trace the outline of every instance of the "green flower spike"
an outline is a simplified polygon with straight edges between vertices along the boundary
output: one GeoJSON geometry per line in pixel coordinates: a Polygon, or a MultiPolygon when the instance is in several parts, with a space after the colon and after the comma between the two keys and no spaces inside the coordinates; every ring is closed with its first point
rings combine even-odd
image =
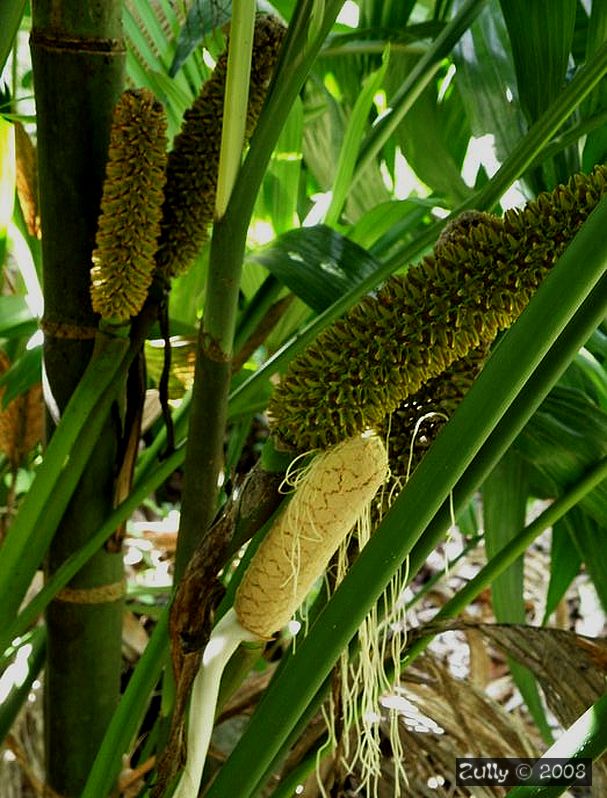
{"type": "Polygon", "coordinates": [[[503,220],[486,214],[466,214],[438,240],[434,253],[404,275],[391,278],[376,295],[367,297],[342,318],[321,333],[314,343],[292,362],[280,384],[275,388],[269,407],[273,428],[284,445],[301,451],[327,447],[370,428],[376,429],[402,402],[471,351],[490,344],[499,330],[507,328],[520,314],[543,279],[607,189],[607,168],[599,166],[588,176],[579,175],[550,193],[542,194],[523,209],[507,212],[503,220]]]}
{"type": "MultiPolygon", "coordinates": [[[[160,247],[157,257],[158,270],[167,278],[184,273],[194,260],[208,236],[209,226],[213,220],[219,163],[224,97],[228,58],[226,50],[218,59],[213,74],[203,86],[200,94],[190,109],[185,113],[181,131],[176,137],[168,161],[160,247]]],[[[285,32],[284,26],[272,16],[260,15],[256,18],[245,138],[250,138],[257,122],[285,32]]]]}
{"type": "Polygon", "coordinates": [[[93,308],[104,319],[123,322],[138,314],[144,304],[155,268],[155,255],[159,236],[166,162],[166,121],[163,107],[147,89],[125,91],[120,98],[114,112],[98,228],[91,272],[91,295],[93,308]]]}

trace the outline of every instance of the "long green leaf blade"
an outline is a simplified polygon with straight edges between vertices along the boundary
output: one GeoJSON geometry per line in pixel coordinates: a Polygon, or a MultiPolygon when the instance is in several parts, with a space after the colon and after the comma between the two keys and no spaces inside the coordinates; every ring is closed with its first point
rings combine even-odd
{"type": "MultiPolygon", "coordinates": [[[[605,694],[582,715],[542,756],[547,759],[554,758],[588,758],[597,759],[607,748],[607,694],[605,694]]],[[[507,793],[506,798],[556,798],[566,792],[567,784],[557,787],[541,787],[523,786],[515,787],[507,793]]]]}
{"type": "Polygon", "coordinates": [[[120,383],[115,378],[125,358],[128,341],[120,339],[110,339],[90,364],[67,407],[49,445],[43,462],[4,543],[0,560],[0,628],[5,628],[12,620],[41,561],[70,498],[73,490],[91,453],[120,383]]]}
{"type": "MultiPolygon", "coordinates": [[[[517,531],[524,526],[527,500],[527,486],[524,463],[514,452],[509,451],[484,483],[482,493],[486,552],[488,559],[499,559],[501,549],[515,537],[517,531]]],[[[523,557],[521,557],[493,581],[491,588],[493,606],[496,619],[503,623],[525,623],[525,617],[523,557]]],[[[552,741],[550,727],[546,719],[536,682],[531,672],[509,656],[508,663],[512,676],[545,740],[552,741]]]]}
{"type": "Polygon", "coordinates": [[[508,28],[517,77],[518,90],[522,105],[530,121],[536,121],[563,88],[570,53],[576,14],[576,0],[562,0],[558,4],[547,0],[535,0],[531,4],[525,0],[500,0],[501,8],[508,28]]]}
{"type": "Polygon", "coordinates": [[[389,51],[385,51],[381,67],[366,78],[353,109],[346,128],[340,152],[330,205],[325,218],[325,223],[330,226],[335,226],[338,221],[352,183],[352,179],[355,172],[357,156],[365,129],[368,125],[369,116],[373,103],[374,97],[382,85],[388,64],[389,51]]]}
{"type": "Polygon", "coordinates": [[[380,264],[366,250],[328,227],[320,225],[314,227],[292,230],[277,239],[267,247],[250,255],[247,261],[262,264],[316,312],[323,312],[339,297],[351,290],[352,286],[377,273],[380,264]]]}
{"type": "Polygon", "coordinates": [[[15,37],[19,28],[25,7],[25,0],[10,0],[1,4],[0,9],[0,74],[3,69],[14,42],[15,37]]]}

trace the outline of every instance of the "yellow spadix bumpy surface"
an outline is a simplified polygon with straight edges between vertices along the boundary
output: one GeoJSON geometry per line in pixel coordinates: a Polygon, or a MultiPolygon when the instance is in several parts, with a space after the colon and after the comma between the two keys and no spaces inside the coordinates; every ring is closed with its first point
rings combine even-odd
{"type": "Polygon", "coordinates": [[[139,313],[145,301],[155,268],[155,256],[160,229],[166,161],[166,120],[162,106],[147,89],[126,90],[120,98],[115,109],[111,131],[107,166],[91,274],[91,294],[93,309],[105,319],[125,321],[139,313]]]}
{"type": "Polygon", "coordinates": [[[408,397],[416,394],[427,381],[435,378],[471,351],[490,344],[498,332],[513,323],[543,279],[607,189],[607,168],[599,166],[589,175],[576,175],[568,183],[540,196],[521,210],[508,211],[503,219],[482,213],[467,214],[460,223],[440,239],[434,253],[404,275],[391,278],[376,295],[367,297],[341,319],[321,333],[312,345],[292,361],[286,374],[273,393],[269,408],[275,433],[288,446],[301,451],[329,446],[369,428],[376,428],[408,397]]]}
{"type": "MultiPolygon", "coordinates": [[[[167,278],[184,273],[193,262],[208,236],[209,225],[213,221],[220,153],[224,98],[228,59],[227,51],[219,57],[212,75],[202,88],[192,107],[185,112],[181,131],[176,138],[168,162],[161,238],[157,261],[160,272],[167,278]]],[[[258,15],[255,25],[246,126],[247,139],[251,136],[262,108],[268,86],[286,30],[277,19],[269,15],[258,15]]]]}
{"type": "Polygon", "coordinates": [[[366,434],[348,440],[333,448],[316,456],[299,480],[294,495],[278,517],[253,557],[236,594],[234,608],[238,619],[244,628],[262,638],[267,638],[286,625],[326,566],[341,542],[362,515],[367,512],[374,496],[387,477],[388,466],[386,450],[380,438],[374,434],[366,434]]]}

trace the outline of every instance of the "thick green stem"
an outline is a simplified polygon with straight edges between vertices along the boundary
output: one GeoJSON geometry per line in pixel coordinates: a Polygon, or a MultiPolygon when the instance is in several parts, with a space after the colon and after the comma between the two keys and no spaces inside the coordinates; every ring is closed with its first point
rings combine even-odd
{"type": "Polygon", "coordinates": [[[137,732],[139,727],[144,709],[148,702],[154,686],[158,681],[165,665],[168,634],[168,608],[164,608],[151,637],[107,730],[83,790],[79,798],[99,798],[110,795],[113,784],[120,770],[121,762],[120,758],[127,750],[137,732]]]}
{"type": "Polygon", "coordinates": [[[200,539],[206,532],[217,510],[218,481],[223,465],[223,448],[231,372],[232,344],[234,335],[239,285],[248,225],[255,201],[268,161],[293,102],[341,6],[341,1],[333,0],[326,5],[324,17],[313,38],[308,41],[308,15],[304,14],[307,2],[299,3],[286,44],[286,51],[283,60],[292,57],[292,70],[277,68],[278,77],[252,141],[248,157],[239,173],[225,215],[214,225],[204,317],[200,332],[185,468],[185,480],[179,540],[175,569],[177,579],[182,574],[200,539]]]}
{"type": "Polygon", "coordinates": [[[150,475],[137,484],[125,501],[109,514],[99,528],[81,548],[71,554],[46,582],[44,586],[19,613],[13,621],[0,625],[0,651],[4,650],[15,637],[22,636],[44,611],[52,599],[83,567],[113,533],[153,491],[163,484],[183,461],[183,452],[178,450],[168,458],[150,475]]]}
{"type": "Polygon", "coordinates": [[[0,564],[0,637],[4,642],[0,649],[11,640],[5,634],[21,604],[35,573],[40,566],[73,492],[96,444],[111,407],[117,396],[116,384],[119,383],[126,354],[126,342],[120,339],[110,339],[104,342],[99,341],[94,361],[90,364],[62,417],[62,422],[55,432],[46,450],[44,460],[37,470],[35,479],[11,525],[9,534],[3,546],[0,564]]]}
{"type": "Polygon", "coordinates": [[[179,541],[175,564],[176,580],[181,576],[199,541],[215,514],[220,473],[223,466],[223,441],[227,417],[227,404],[231,370],[232,349],[236,320],[237,305],[247,220],[232,232],[228,223],[228,238],[223,236],[223,217],[242,155],[248,91],[248,72],[250,68],[254,9],[250,2],[235,4],[230,42],[225,106],[224,113],[234,114],[233,120],[224,117],[217,201],[217,212],[220,217],[213,234],[205,300],[205,311],[199,334],[189,433],[185,464],[185,478],[179,541]],[[235,96],[239,88],[242,96],[235,96]]]}
{"type": "MultiPolygon", "coordinates": [[[[90,267],[113,108],[122,85],[124,55],[121,39],[121,3],[117,0],[100,3],[78,0],[39,0],[33,3],[32,54],[37,107],[41,215],[42,219],[46,337],[44,356],[47,381],[47,403],[56,424],[80,379],[93,352],[93,342],[86,332],[97,325],[89,300],[90,267]]],[[[74,578],[69,589],[49,607],[45,707],[47,779],[52,788],[64,796],[79,796],[118,699],[121,661],[122,600],[120,587],[123,576],[121,556],[101,550],[74,578]]],[[[46,562],[49,575],[95,531],[112,506],[118,428],[115,419],[110,419],[102,432],[95,456],[87,467],[57,531],[46,562]]]]}

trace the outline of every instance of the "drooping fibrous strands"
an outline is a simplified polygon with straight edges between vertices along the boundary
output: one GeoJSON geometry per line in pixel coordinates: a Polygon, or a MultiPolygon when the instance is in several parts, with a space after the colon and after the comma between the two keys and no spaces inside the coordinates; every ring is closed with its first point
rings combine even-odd
{"type": "Polygon", "coordinates": [[[389,438],[389,449],[390,475],[393,480],[399,480],[402,485],[413,471],[446,422],[451,416],[468,391],[482,367],[488,354],[488,346],[473,350],[455,362],[438,376],[429,380],[415,393],[409,396],[384,421],[377,432],[384,438],[389,438]]]}
{"type": "MultiPolygon", "coordinates": [[[[358,629],[358,648],[354,657],[348,649],[343,652],[333,678],[333,701],[337,700],[338,713],[333,706],[325,716],[337,771],[357,772],[361,775],[358,790],[361,795],[377,798],[384,760],[380,722],[386,714],[386,705],[382,706],[382,696],[393,691],[392,684],[398,682],[399,670],[405,643],[405,622],[402,592],[406,579],[400,570],[392,579],[379,602],[371,608],[358,629]],[[391,679],[385,671],[389,661],[396,669],[391,679]]],[[[341,543],[336,560],[335,587],[339,586],[347,572],[353,547],[361,551],[371,539],[372,526],[364,522],[357,524],[352,540],[341,543]]],[[[389,738],[394,766],[393,795],[397,798],[401,795],[400,783],[406,781],[402,763],[402,748],[398,726],[398,714],[392,709],[387,709],[390,722],[389,738]]]]}
{"type": "Polygon", "coordinates": [[[105,319],[125,321],[139,312],[144,304],[153,276],[159,235],[166,162],[166,120],[162,106],[147,89],[125,91],[119,100],[114,113],[99,222],[93,259],[91,294],[93,309],[105,319]]]}
{"type": "MultiPolygon", "coordinates": [[[[168,162],[160,248],[157,257],[158,268],[166,278],[184,273],[193,262],[208,236],[209,225],[213,221],[220,151],[224,97],[228,58],[226,51],[217,61],[213,74],[203,86],[200,94],[190,109],[185,113],[181,131],[176,138],[168,162]]],[[[258,15],[255,26],[246,131],[247,139],[252,134],[259,116],[285,31],[284,26],[271,15],[258,15]]]]}
{"type": "Polygon", "coordinates": [[[607,168],[600,166],[590,176],[579,176],[548,194],[543,194],[520,211],[508,211],[503,220],[487,214],[467,214],[440,238],[434,253],[404,275],[391,278],[375,296],[368,296],[341,319],[321,333],[311,346],[292,362],[285,376],[274,392],[269,408],[275,431],[285,444],[298,450],[328,446],[378,425],[406,399],[471,351],[492,343],[498,331],[507,327],[521,314],[529,299],[606,190],[607,168]]]}
{"type": "Polygon", "coordinates": [[[262,638],[268,638],[287,623],[324,570],[343,539],[353,527],[361,513],[368,512],[370,503],[387,475],[387,455],[382,441],[376,435],[369,434],[352,439],[316,456],[297,485],[295,493],[262,542],[251,562],[237,591],[234,607],[241,626],[262,638]]]}
{"type": "Polygon", "coordinates": [[[198,794],[206,754],[212,730],[221,673],[239,642],[269,638],[287,624],[325,568],[341,542],[362,515],[369,515],[369,505],[387,474],[387,454],[382,442],[376,435],[370,433],[345,442],[314,457],[293,482],[296,488],[293,497],[275,521],[250,562],[236,595],[234,605],[217,624],[204,651],[200,668],[193,683],[188,726],[188,752],[186,764],[173,798],[195,798],[198,794]]]}

